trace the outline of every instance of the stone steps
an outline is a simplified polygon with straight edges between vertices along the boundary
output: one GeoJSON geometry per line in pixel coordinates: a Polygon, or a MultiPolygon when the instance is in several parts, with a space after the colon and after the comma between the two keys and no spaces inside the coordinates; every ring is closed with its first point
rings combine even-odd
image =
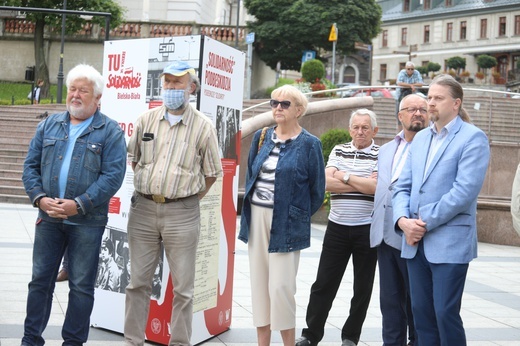
{"type": "Polygon", "coordinates": [[[30,201],[25,192],[21,178],[23,171],[23,166],[30,141],[34,134],[38,123],[42,120],[39,116],[46,112],[50,114],[64,111],[66,109],[65,105],[35,105],[31,106],[0,106],[0,202],[23,204],[29,204],[30,201]]]}
{"type": "MultiPolygon", "coordinates": [[[[21,181],[23,166],[29,143],[34,134],[36,127],[41,120],[37,116],[45,112],[51,114],[65,110],[65,105],[34,105],[32,106],[0,106],[0,202],[29,203],[21,181]]],[[[520,100],[504,98],[474,97],[466,97],[464,102],[475,124],[486,132],[492,141],[520,143],[520,100]],[[478,111],[473,109],[475,102],[481,103],[478,111]]],[[[378,117],[379,132],[377,136],[384,141],[393,137],[397,131],[395,111],[395,100],[387,98],[375,98],[373,109],[378,117]]],[[[259,107],[243,112],[243,120],[271,110],[269,104],[265,103],[259,107]]],[[[244,100],[243,109],[268,100],[244,100]]],[[[310,102],[320,101],[324,99],[314,98],[310,102]]]]}

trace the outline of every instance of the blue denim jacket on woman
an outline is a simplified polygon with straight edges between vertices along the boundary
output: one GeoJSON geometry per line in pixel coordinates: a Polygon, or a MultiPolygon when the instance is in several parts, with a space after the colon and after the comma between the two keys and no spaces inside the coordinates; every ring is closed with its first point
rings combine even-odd
{"type": "MultiPolygon", "coordinates": [[[[276,168],[274,184],[274,199],[273,216],[270,234],[269,252],[289,252],[301,250],[310,246],[311,217],[323,204],[325,189],[325,170],[321,141],[303,128],[301,133],[295,140],[281,146],[278,163],[276,168]]],[[[248,167],[246,175],[245,192],[241,214],[241,223],[239,239],[246,243],[248,242],[251,219],[251,197],[254,191],[254,185],[264,162],[276,144],[271,140],[274,128],[269,128],[266,133],[264,142],[259,152],[258,146],[261,130],[255,133],[251,146],[248,159],[248,167]]]]}
{"type": "MultiPolygon", "coordinates": [[[[104,226],[108,220],[108,207],[110,199],[119,189],[124,179],[127,164],[126,155],[126,145],[123,132],[117,122],[96,110],[91,124],[76,140],[71,159],[64,199],[75,199],[81,206],[83,213],[69,217],[65,222],[79,225],[104,226]]],[[[52,198],[59,198],[59,178],[62,161],[66,151],[70,118],[68,111],[52,115],[38,125],[36,132],[30,143],[28,153],[24,163],[24,170],[22,179],[27,193],[33,204],[38,197],[45,196],[52,198]]],[[[62,222],[62,219],[52,218],[40,209],[39,217],[50,222],[62,222]]]]}

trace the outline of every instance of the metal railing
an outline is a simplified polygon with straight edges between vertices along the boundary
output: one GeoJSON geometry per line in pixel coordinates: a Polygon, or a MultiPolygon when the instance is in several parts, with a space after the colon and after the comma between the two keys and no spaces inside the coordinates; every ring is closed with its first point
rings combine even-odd
{"type": "MultiPolygon", "coordinates": [[[[473,123],[487,134],[490,142],[516,144],[520,144],[520,94],[516,93],[489,89],[483,89],[472,87],[463,87],[465,95],[464,96],[463,106],[469,114],[473,123]]],[[[378,136],[387,136],[391,137],[395,135],[397,126],[395,107],[396,99],[385,97],[374,97],[374,104],[372,108],[377,115],[379,129],[378,136]]],[[[334,93],[352,90],[369,90],[382,89],[395,90],[399,86],[384,86],[378,85],[374,86],[351,86],[305,93],[313,101],[323,100],[311,97],[320,94],[329,94],[331,98],[338,97],[333,95],[334,93]]],[[[247,112],[253,116],[256,115],[255,109],[266,105],[270,101],[266,100],[243,109],[243,113],[247,112]]],[[[422,89],[427,91],[427,86],[422,89]]]]}

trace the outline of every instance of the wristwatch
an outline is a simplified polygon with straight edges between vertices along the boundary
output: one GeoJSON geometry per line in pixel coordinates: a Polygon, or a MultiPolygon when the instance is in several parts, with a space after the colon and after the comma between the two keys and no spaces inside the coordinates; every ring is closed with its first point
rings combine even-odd
{"type": "Polygon", "coordinates": [[[350,173],[348,171],[343,177],[343,181],[346,185],[348,182],[350,177],[350,173]]]}
{"type": "Polygon", "coordinates": [[[38,208],[40,208],[40,203],[41,199],[45,197],[46,196],[41,196],[39,197],[35,200],[34,205],[38,208]]]}

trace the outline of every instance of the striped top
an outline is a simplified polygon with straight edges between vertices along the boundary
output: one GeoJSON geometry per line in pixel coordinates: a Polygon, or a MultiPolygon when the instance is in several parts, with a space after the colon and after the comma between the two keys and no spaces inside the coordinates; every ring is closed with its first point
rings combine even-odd
{"type": "Polygon", "coordinates": [[[286,144],[296,139],[299,134],[287,140],[281,140],[277,138],[275,131],[272,131],[272,139],[275,144],[268,157],[263,163],[261,169],[255,182],[255,187],[253,195],[252,193],[251,203],[255,205],[267,208],[274,208],[275,179],[275,175],[280,153],[280,147],[282,144],[286,144]]]}
{"type": "Polygon", "coordinates": [[[221,159],[219,153],[216,132],[209,118],[189,105],[182,116],[182,120],[173,126],[169,122],[166,116],[166,108],[163,106],[155,108],[144,113],[136,121],[134,131],[128,144],[128,157],[130,161],[137,163],[134,173],[134,187],[139,193],[160,195],[172,199],[186,197],[197,194],[205,190],[205,177],[217,177],[222,175],[221,159]]]}
{"type": "MultiPolygon", "coordinates": [[[[350,226],[365,225],[371,223],[371,216],[374,205],[374,195],[370,195],[357,192],[339,194],[335,193],[331,193],[331,209],[329,215],[329,220],[338,224],[350,226]]],[[[366,148],[360,150],[356,149],[351,141],[345,144],[336,145],[331,152],[326,168],[330,167],[334,167],[341,171],[346,171],[353,175],[361,177],[369,177],[373,172],[377,171],[377,160],[380,146],[373,143],[366,148]]]]}

